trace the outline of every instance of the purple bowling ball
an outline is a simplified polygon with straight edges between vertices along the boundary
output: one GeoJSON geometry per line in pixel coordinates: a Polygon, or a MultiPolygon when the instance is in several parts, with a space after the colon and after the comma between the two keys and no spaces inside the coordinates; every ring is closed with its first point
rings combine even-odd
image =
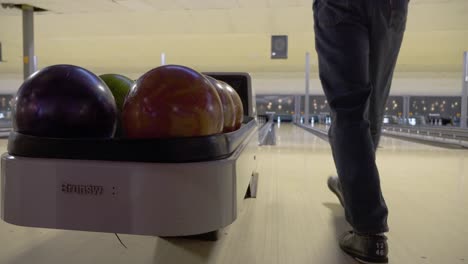
{"type": "Polygon", "coordinates": [[[22,134],[43,137],[68,138],[112,138],[115,132],[117,122],[117,107],[111,91],[101,79],[91,72],[81,67],[70,65],[55,65],[43,69],[35,73],[22,84],[16,96],[16,100],[13,110],[13,127],[15,131],[22,134]]]}

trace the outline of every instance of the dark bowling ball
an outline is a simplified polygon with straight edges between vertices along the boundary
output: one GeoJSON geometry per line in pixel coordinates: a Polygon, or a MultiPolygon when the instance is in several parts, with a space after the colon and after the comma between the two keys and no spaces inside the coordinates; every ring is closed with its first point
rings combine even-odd
{"type": "Polygon", "coordinates": [[[125,135],[130,138],[170,138],[204,136],[222,133],[224,120],[221,100],[216,90],[209,81],[200,73],[188,67],[177,65],[166,65],[152,69],[139,78],[135,86],[128,95],[125,101],[122,114],[122,122],[125,135]]]}
{"type": "Polygon", "coordinates": [[[70,138],[109,138],[113,136],[116,129],[117,109],[114,97],[108,87],[98,76],[83,68],[71,65],[55,65],[43,69],[35,73],[22,84],[17,93],[13,114],[13,127],[15,131],[24,134],[43,137],[70,138]]]}

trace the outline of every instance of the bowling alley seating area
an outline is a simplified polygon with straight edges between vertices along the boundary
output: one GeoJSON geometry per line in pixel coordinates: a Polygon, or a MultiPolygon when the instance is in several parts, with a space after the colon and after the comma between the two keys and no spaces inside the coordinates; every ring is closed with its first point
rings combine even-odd
{"type": "Polygon", "coordinates": [[[10,130],[11,132],[12,124],[11,119],[12,109],[13,97],[15,96],[12,94],[0,94],[0,138],[3,138],[8,137],[10,130]]]}
{"type": "MultiPolygon", "coordinates": [[[[385,114],[383,122],[383,134],[389,136],[421,143],[452,148],[468,148],[468,130],[460,127],[462,107],[462,98],[459,96],[393,96],[388,98],[385,108],[385,114]]],[[[327,100],[324,95],[309,95],[309,110],[308,117],[305,116],[305,95],[285,95],[261,94],[257,96],[257,106],[259,114],[264,114],[268,113],[273,116],[274,122],[281,123],[293,122],[307,130],[314,133],[318,136],[326,138],[328,127],[331,124],[332,120],[327,100]],[[310,125],[304,125],[306,117],[310,125]]]]}

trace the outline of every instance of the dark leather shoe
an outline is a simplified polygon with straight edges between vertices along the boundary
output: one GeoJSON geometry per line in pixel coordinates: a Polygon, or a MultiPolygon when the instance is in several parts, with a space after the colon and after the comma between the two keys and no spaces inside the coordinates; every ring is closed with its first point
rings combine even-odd
{"type": "Polygon", "coordinates": [[[329,189],[336,195],[340,202],[343,207],[344,207],[344,200],[343,196],[340,182],[338,177],[336,176],[330,176],[328,179],[327,184],[329,189]]]}
{"type": "Polygon", "coordinates": [[[340,248],[349,255],[358,261],[362,263],[388,263],[388,252],[387,237],[384,235],[361,235],[351,231],[344,234],[340,239],[340,248]]]}

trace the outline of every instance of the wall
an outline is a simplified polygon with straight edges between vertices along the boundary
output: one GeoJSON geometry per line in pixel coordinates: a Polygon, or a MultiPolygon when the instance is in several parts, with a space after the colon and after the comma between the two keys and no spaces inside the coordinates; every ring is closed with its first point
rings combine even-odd
{"type": "Polygon", "coordinates": [[[0,94],[11,94],[16,93],[17,89],[18,89],[22,82],[22,76],[9,74],[1,74],[0,72],[0,94]]]}
{"type": "MultiPolygon", "coordinates": [[[[462,79],[461,74],[451,73],[396,73],[391,92],[392,95],[448,95],[452,96],[461,94],[461,87],[462,79]]],[[[305,93],[305,80],[302,73],[253,73],[252,76],[254,89],[257,94],[301,94],[305,93]]],[[[0,74],[0,94],[11,93],[15,93],[22,82],[22,76],[11,74],[0,74]]],[[[311,74],[310,89],[310,94],[323,94],[321,86],[316,73],[311,74]]],[[[139,73],[125,73],[131,78],[138,78],[139,73]]]]}

